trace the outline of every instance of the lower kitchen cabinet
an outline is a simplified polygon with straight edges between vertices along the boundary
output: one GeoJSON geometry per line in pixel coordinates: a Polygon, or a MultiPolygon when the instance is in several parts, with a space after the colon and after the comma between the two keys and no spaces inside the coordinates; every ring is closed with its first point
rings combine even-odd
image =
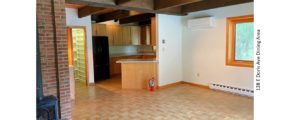
{"type": "Polygon", "coordinates": [[[121,73],[121,65],[122,64],[118,63],[115,62],[121,59],[152,59],[157,57],[154,55],[131,55],[129,56],[122,56],[114,57],[110,57],[110,73],[111,77],[113,75],[120,75],[121,73]]]}
{"type": "Polygon", "coordinates": [[[115,62],[123,58],[119,57],[111,57],[110,60],[110,75],[113,76],[111,75],[116,75],[121,74],[121,65],[118,63],[115,62]]]}

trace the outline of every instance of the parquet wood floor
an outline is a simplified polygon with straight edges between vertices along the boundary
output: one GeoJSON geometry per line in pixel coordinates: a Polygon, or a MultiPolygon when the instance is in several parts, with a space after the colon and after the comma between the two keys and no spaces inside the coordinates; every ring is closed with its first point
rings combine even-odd
{"type": "MultiPolygon", "coordinates": [[[[146,90],[123,90],[116,88],[106,86],[87,86],[77,83],[76,86],[76,98],[72,106],[73,120],[253,120],[253,98],[250,98],[212,90],[205,89],[185,84],[175,86],[151,92],[146,90]]],[[[109,85],[115,83],[110,83],[109,85]]]]}

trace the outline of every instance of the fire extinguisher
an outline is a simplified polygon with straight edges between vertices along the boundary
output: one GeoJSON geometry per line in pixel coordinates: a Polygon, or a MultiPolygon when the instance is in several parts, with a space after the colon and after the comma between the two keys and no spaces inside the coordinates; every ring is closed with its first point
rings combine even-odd
{"type": "Polygon", "coordinates": [[[149,85],[150,91],[154,91],[154,78],[152,77],[149,81],[149,85]]]}

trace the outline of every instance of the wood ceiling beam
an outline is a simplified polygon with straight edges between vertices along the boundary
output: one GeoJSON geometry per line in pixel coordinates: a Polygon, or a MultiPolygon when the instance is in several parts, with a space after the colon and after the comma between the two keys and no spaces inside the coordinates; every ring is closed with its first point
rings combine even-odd
{"type": "MultiPolygon", "coordinates": [[[[172,14],[176,14],[183,15],[181,13],[182,13],[182,9],[180,5],[179,7],[173,7],[164,9],[156,10],[159,11],[161,14],[163,12],[168,13],[168,12],[172,14]]],[[[183,14],[184,15],[185,15],[187,14],[183,14]]]]}
{"type": "Polygon", "coordinates": [[[151,25],[151,19],[147,19],[149,20],[140,21],[139,20],[138,25],[141,26],[151,25]]]}
{"type": "Polygon", "coordinates": [[[65,3],[72,4],[80,4],[85,5],[94,6],[94,4],[98,4],[99,5],[95,7],[101,7],[112,6],[116,5],[115,0],[65,0],[65,3]]]}
{"type": "Polygon", "coordinates": [[[122,10],[126,10],[130,11],[130,10],[143,12],[146,13],[159,13],[163,14],[180,15],[185,15],[179,11],[171,12],[173,11],[161,10],[154,10],[154,0],[119,0],[121,1],[116,0],[116,3],[115,0],[66,0],[66,3],[75,4],[82,4],[91,6],[96,7],[101,7],[117,9],[122,10]]]}
{"type": "Polygon", "coordinates": [[[132,2],[134,0],[116,0],[116,4],[118,5],[121,4],[125,4],[129,2],[132,2]]]}
{"type": "Polygon", "coordinates": [[[86,7],[79,8],[78,11],[78,17],[81,18],[89,15],[94,14],[101,11],[107,9],[105,8],[98,7],[84,6],[86,7]]]}
{"type": "Polygon", "coordinates": [[[99,15],[113,12],[118,11],[117,9],[107,8],[106,9],[99,11],[93,14],[94,15],[99,15]]]}
{"type": "Polygon", "coordinates": [[[95,21],[97,22],[95,23],[107,21],[110,20],[120,19],[132,16],[140,15],[141,14],[145,14],[140,12],[134,11],[119,10],[117,11],[108,13],[99,15],[92,15],[92,20],[95,21]]]}
{"type": "Polygon", "coordinates": [[[74,4],[65,4],[65,8],[76,8],[76,9],[84,7],[86,5],[74,4]]]}
{"type": "Polygon", "coordinates": [[[129,11],[121,10],[119,10],[117,11],[105,14],[99,15],[92,15],[92,21],[95,21],[96,23],[101,22],[103,22],[111,20],[118,19],[126,17],[130,16],[129,15],[129,11]]]}
{"type": "Polygon", "coordinates": [[[141,9],[148,10],[154,10],[154,0],[117,0],[117,5],[120,6],[127,7],[133,9],[138,9],[143,10],[141,9]]]}
{"type": "MultiPolygon", "coordinates": [[[[148,13],[159,13],[164,14],[177,15],[181,16],[183,15],[187,15],[181,12],[181,8],[179,7],[173,7],[165,9],[155,10],[154,9],[155,0],[117,0],[117,5],[127,8],[130,10],[140,11],[148,13]]],[[[167,1],[169,0],[165,0],[167,1]]],[[[201,0],[197,0],[199,1],[201,0]]]]}
{"type": "Polygon", "coordinates": [[[155,0],[154,3],[154,9],[156,10],[169,8],[176,7],[184,5],[198,2],[199,2],[203,0],[155,0]]]}
{"type": "Polygon", "coordinates": [[[198,11],[210,9],[221,7],[228,6],[232,5],[245,3],[252,2],[254,1],[252,0],[205,0],[200,2],[199,2],[186,5],[182,7],[182,13],[186,13],[198,11]]]}
{"type": "Polygon", "coordinates": [[[137,22],[146,21],[152,19],[150,18],[155,16],[155,14],[149,13],[143,13],[145,14],[140,14],[136,15],[123,18],[119,19],[119,24],[124,24],[137,22]]]}
{"type": "Polygon", "coordinates": [[[88,6],[84,6],[86,7],[80,8],[78,10],[78,16],[79,18],[87,16],[94,14],[94,15],[98,15],[112,12],[117,11],[116,9],[108,8],[94,7],[88,6]]]}

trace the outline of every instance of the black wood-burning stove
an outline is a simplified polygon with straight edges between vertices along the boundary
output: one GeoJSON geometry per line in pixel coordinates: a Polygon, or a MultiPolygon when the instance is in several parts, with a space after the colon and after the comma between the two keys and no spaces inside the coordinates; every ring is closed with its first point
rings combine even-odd
{"type": "Polygon", "coordinates": [[[37,120],[59,120],[59,115],[58,99],[54,96],[43,96],[42,76],[41,73],[40,53],[38,37],[38,30],[37,33],[37,91],[36,89],[37,94],[36,98],[37,100],[37,120]]]}
{"type": "Polygon", "coordinates": [[[37,102],[37,120],[56,120],[60,119],[58,117],[58,101],[56,97],[52,96],[45,96],[44,98],[37,102]]]}

